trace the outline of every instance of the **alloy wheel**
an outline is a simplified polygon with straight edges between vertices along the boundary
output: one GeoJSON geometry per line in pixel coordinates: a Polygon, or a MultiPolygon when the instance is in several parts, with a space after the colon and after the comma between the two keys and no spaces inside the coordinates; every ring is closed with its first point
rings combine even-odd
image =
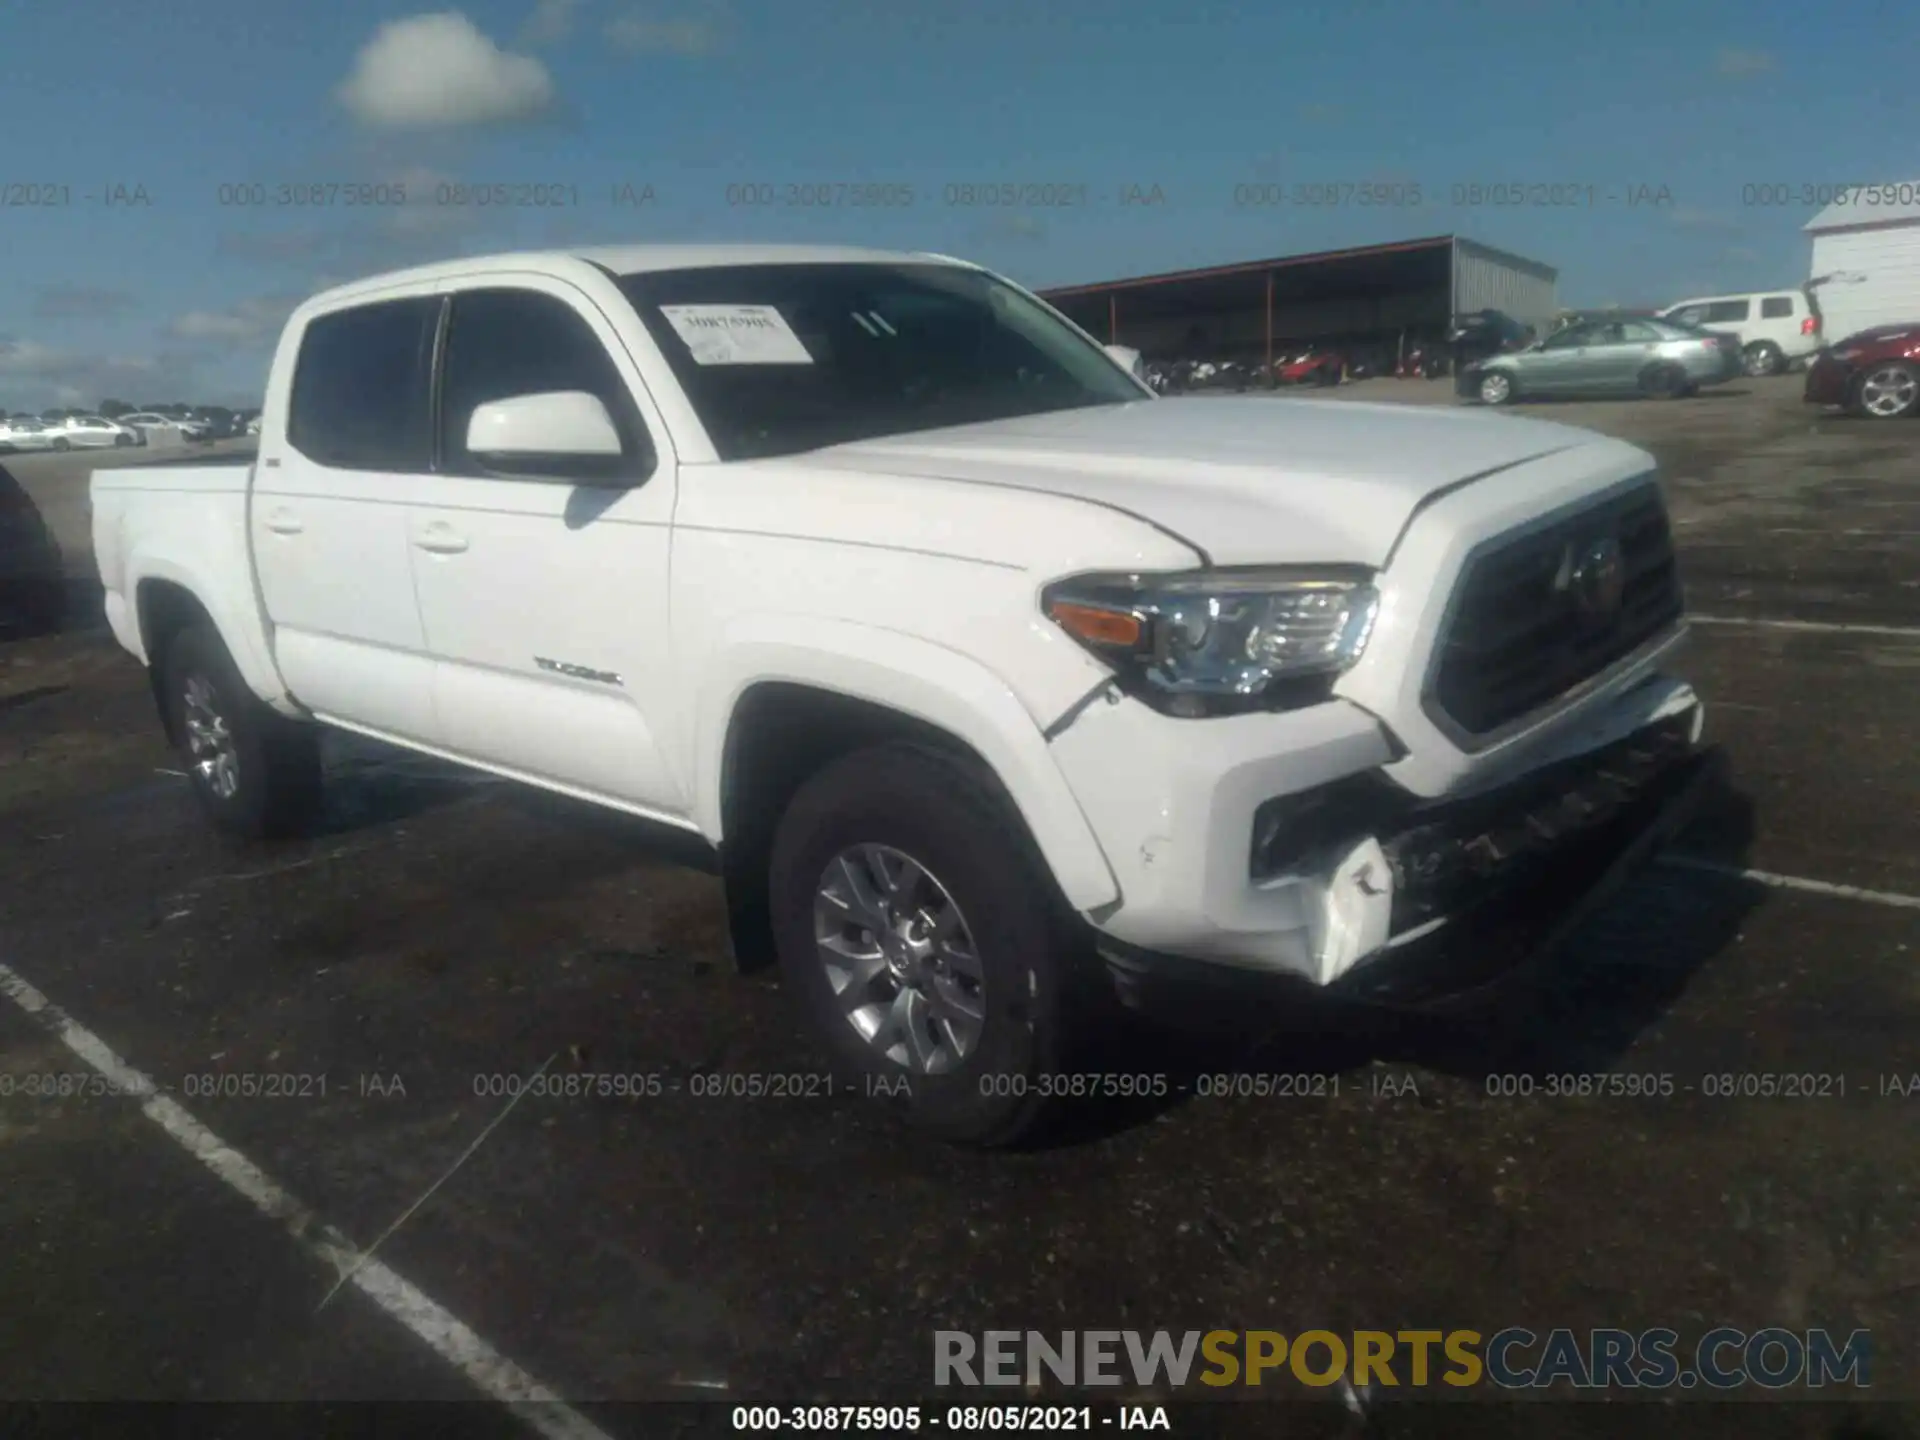
{"type": "Polygon", "coordinates": [[[213,794],[223,800],[230,799],[238,789],[240,775],[237,743],[218,708],[216,692],[206,677],[196,674],[186,680],[183,696],[183,721],[187,734],[190,762],[201,783],[213,794]]]}
{"type": "Polygon", "coordinates": [[[945,887],[922,863],[891,847],[863,843],[843,850],[826,865],[816,888],[814,915],[815,948],[840,1012],[873,1052],[918,1074],[946,1074],[961,1065],[979,1044],[986,1018],[984,973],[967,920],[945,887]]]}
{"type": "Polygon", "coordinates": [[[1859,395],[1860,407],[1877,418],[1891,418],[1904,413],[1914,406],[1920,383],[1912,372],[1901,366],[1887,366],[1870,372],[1861,381],[1859,395]]]}

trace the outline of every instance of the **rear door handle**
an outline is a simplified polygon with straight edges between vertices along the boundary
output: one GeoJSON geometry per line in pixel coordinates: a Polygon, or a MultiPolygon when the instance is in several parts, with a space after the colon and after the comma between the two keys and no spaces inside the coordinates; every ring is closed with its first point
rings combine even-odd
{"type": "Polygon", "coordinates": [[[304,526],[297,516],[289,510],[282,508],[271,512],[265,519],[265,527],[274,534],[295,535],[303,532],[304,526]]]}
{"type": "Polygon", "coordinates": [[[415,540],[416,546],[423,551],[436,554],[457,554],[466,551],[469,545],[467,539],[443,523],[436,522],[424,528],[415,540]]]}

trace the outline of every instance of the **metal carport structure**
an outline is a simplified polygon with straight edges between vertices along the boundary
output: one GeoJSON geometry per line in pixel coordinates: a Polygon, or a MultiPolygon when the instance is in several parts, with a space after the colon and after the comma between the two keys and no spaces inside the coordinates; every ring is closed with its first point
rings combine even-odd
{"type": "Polygon", "coordinates": [[[1439,339],[1453,314],[1493,307],[1545,332],[1556,309],[1557,271],[1550,266],[1452,234],[1384,244],[1276,258],[1043,290],[1042,296],[1099,339],[1138,348],[1149,358],[1172,358],[1202,350],[1212,357],[1273,360],[1277,342],[1401,344],[1410,339],[1439,339]]]}

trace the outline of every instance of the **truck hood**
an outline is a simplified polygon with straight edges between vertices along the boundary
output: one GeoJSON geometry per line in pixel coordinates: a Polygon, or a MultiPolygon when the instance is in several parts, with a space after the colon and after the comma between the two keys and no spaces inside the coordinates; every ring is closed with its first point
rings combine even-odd
{"type": "Polygon", "coordinates": [[[810,459],[840,468],[1007,487],[1079,498],[1133,514],[1195,547],[1206,564],[1351,563],[1380,567],[1421,502],[1439,492],[1578,445],[1625,449],[1621,443],[1575,427],[1449,408],[1250,397],[1181,397],[1069,410],[851,443],[817,451],[810,459]]]}

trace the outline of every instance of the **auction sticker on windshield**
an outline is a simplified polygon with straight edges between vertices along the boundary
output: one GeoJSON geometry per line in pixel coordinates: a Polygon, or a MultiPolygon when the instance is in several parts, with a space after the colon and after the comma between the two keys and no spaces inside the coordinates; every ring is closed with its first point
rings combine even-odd
{"type": "Polygon", "coordinates": [[[763,305],[682,304],[660,306],[661,313],[688,347],[694,360],[702,366],[756,364],[812,364],[812,356],[775,307],[763,305]]]}

